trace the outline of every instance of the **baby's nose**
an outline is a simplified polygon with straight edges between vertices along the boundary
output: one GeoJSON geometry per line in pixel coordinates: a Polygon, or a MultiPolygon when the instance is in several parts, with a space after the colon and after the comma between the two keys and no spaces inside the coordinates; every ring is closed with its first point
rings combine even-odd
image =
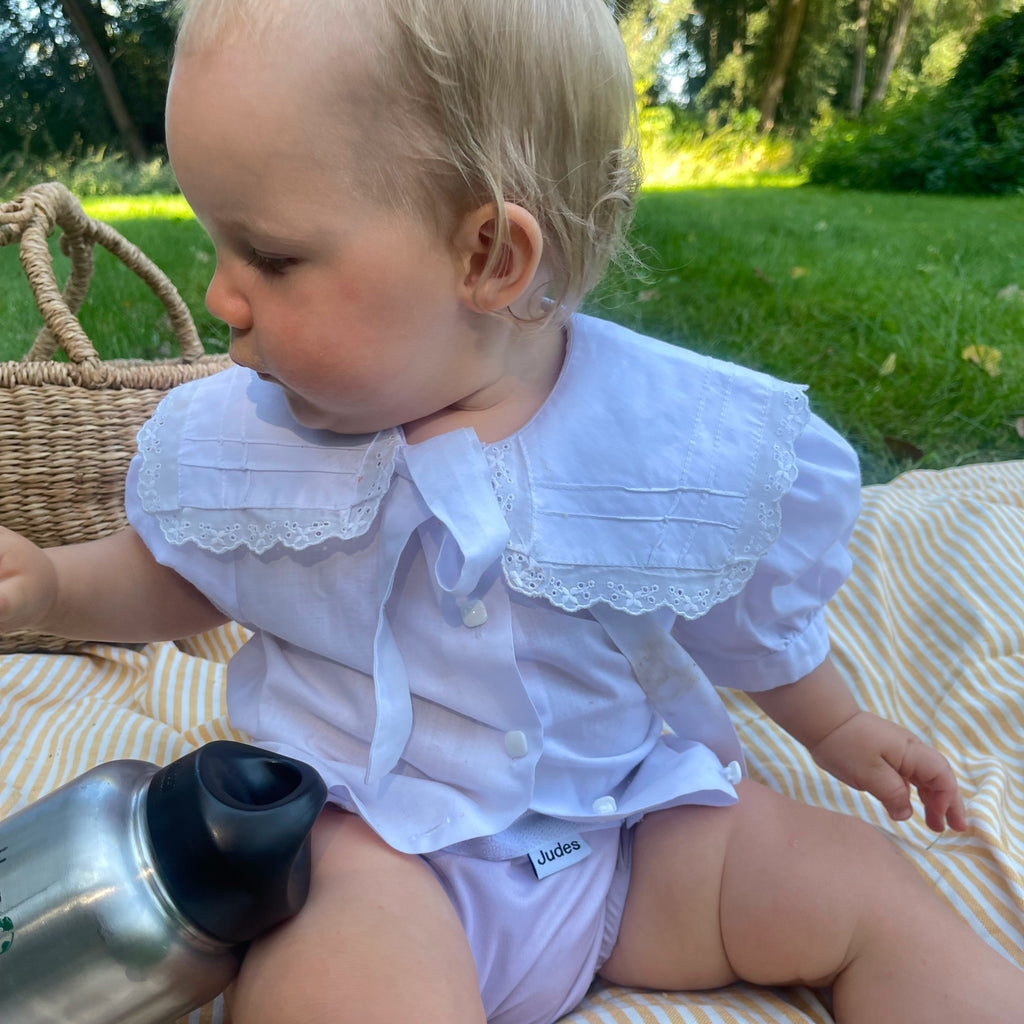
{"type": "Polygon", "coordinates": [[[249,329],[252,325],[251,308],[245,295],[240,289],[232,284],[227,274],[218,266],[207,290],[205,300],[206,307],[211,314],[227,324],[233,331],[249,329]]]}

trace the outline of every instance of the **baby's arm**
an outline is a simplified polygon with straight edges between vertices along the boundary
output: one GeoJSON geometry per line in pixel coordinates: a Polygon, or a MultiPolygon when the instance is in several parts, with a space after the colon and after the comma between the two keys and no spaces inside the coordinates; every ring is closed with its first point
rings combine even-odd
{"type": "Polygon", "coordinates": [[[172,570],[156,562],[135,531],[130,527],[103,539],[82,544],[44,549],[0,526],[0,631],[28,628],[72,639],[93,639],[128,643],[177,638],[198,633],[227,621],[226,617],[189,583],[172,570]]]}
{"type": "Polygon", "coordinates": [[[903,727],[860,709],[849,689],[829,658],[797,682],[774,689],[751,694],[756,703],[775,721],[808,748],[816,762],[840,780],[879,799],[894,820],[911,818],[910,787],[916,788],[924,806],[927,825],[940,833],[946,824],[959,832],[967,828],[964,807],[952,769],[944,757],[903,727]]]}

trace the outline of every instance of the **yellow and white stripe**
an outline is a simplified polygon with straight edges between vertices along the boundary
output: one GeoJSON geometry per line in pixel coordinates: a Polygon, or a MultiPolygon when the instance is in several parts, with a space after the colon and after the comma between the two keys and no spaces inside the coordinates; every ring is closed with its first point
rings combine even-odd
{"type": "MultiPolygon", "coordinates": [[[[889,834],[952,905],[998,950],[1024,964],[1024,772],[1024,461],[907,474],[888,485],[864,489],[864,510],[853,539],[854,573],[829,610],[834,657],[866,706],[905,724],[946,753],[957,771],[968,803],[970,832],[936,839],[920,821],[895,826],[874,802],[831,779],[742,694],[725,696],[745,743],[751,775],[804,801],[857,815],[889,834]]],[[[160,644],[136,650],[96,645],[85,655],[11,655],[0,658],[0,818],[102,761],[132,756],[165,764],[203,741],[233,737],[224,708],[223,663],[245,636],[233,625],[180,645],[160,644]]],[[[830,1024],[827,999],[810,989],[761,990],[741,985],[708,993],[661,994],[597,985],[565,1024],[830,1024]]],[[[220,999],[188,1017],[188,1024],[228,1024],[220,999]]]]}
{"type": "Polygon", "coordinates": [[[245,639],[245,631],[233,623],[212,634],[194,638],[179,647],[170,643],[148,645],[140,649],[94,644],[83,655],[7,655],[0,657],[0,819],[101,762],[125,758],[140,759],[162,764],[181,756],[197,745],[217,738],[245,738],[229,729],[224,702],[224,662],[245,639]]]}

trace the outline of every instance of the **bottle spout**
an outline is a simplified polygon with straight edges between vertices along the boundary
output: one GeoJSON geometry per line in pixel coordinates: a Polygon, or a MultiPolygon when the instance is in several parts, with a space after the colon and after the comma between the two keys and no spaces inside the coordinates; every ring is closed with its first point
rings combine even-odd
{"type": "Polygon", "coordinates": [[[310,884],[310,832],[326,800],[326,786],[317,772],[308,764],[249,745],[230,741],[213,741],[156,772],[150,781],[146,799],[146,818],[154,858],[162,883],[180,912],[208,935],[230,944],[247,943],[298,912],[304,904],[310,884]]]}

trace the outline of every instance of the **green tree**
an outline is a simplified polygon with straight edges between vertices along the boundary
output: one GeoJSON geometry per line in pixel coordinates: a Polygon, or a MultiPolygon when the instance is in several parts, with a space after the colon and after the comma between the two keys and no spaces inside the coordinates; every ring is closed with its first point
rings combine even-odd
{"type": "Polygon", "coordinates": [[[807,13],[809,0],[785,0],[780,5],[776,16],[777,28],[773,41],[771,63],[759,96],[758,107],[760,118],[758,126],[760,130],[770,130],[774,125],[794,56],[797,50],[807,13]]]}
{"type": "Polygon", "coordinates": [[[955,73],[943,86],[906,97],[885,108],[867,112],[865,123],[844,125],[820,140],[808,163],[812,182],[860,188],[937,192],[1014,194],[1024,185],[1024,9],[986,23],[972,38],[955,73]]]}
{"type": "Polygon", "coordinates": [[[150,147],[163,143],[162,112],[173,33],[168,17],[171,0],[37,0],[33,5],[15,0],[0,0],[0,151],[20,150],[37,156],[67,151],[78,144],[121,149],[139,161],[150,147]]]}
{"type": "Polygon", "coordinates": [[[885,33],[880,43],[876,69],[867,103],[869,105],[880,102],[885,98],[892,73],[903,51],[914,10],[915,0],[897,0],[895,10],[891,19],[887,24],[885,33]]]}
{"type": "Polygon", "coordinates": [[[866,77],[868,34],[868,23],[871,7],[871,0],[857,0],[856,18],[852,27],[854,39],[852,73],[852,79],[849,97],[849,109],[852,116],[859,116],[863,107],[864,92],[866,77]]]}
{"type": "Polygon", "coordinates": [[[1023,0],[690,0],[689,4],[655,0],[617,0],[622,29],[643,82],[643,93],[648,101],[659,102],[667,95],[666,78],[680,73],[688,83],[682,102],[700,115],[719,123],[744,110],[758,108],[763,129],[778,124],[790,130],[806,129],[825,108],[840,108],[859,116],[861,111],[945,82],[984,20],[1020,9],[1023,0]]]}
{"type": "Polygon", "coordinates": [[[666,97],[666,79],[682,55],[672,53],[673,46],[682,40],[682,25],[691,8],[691,0],[620,0],[616,10],[622,35],[628,52],[639,99],[646,105],[661,103],[666,97]]]}
{"type": "Polygon", "coordinates": [[[137,163],[146,159],[146,149],[136,126],[125,104],[120,86],[111,64],[111,56],[105,44],[110,34],[108,27],[109,19],[102,7],[93,8],[76,0],[61,0],[61,9],[87,56],[109,112],[127,152],[137,163]]]}

